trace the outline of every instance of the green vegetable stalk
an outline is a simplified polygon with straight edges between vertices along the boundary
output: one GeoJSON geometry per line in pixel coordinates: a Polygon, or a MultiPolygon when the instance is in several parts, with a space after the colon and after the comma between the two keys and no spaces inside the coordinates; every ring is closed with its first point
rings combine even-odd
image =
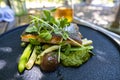
{"type": "Polygon", "coordinates": [[[18,71],[21,73],[24,71],[25,67],[26,64],[32,51],[32,46],[33,45],[29,44],[28,45],[25,49],[23,53],[20,58],[18,65],[18,71]]]}
{"type": "Polygon", "coordinates": [[[26,62],[26,67],[27,69],[31,69],[32,68],[37,57],[37,48],[36,50],[37,46],[35,46],[35,47],[27,63],[26,62]]]}

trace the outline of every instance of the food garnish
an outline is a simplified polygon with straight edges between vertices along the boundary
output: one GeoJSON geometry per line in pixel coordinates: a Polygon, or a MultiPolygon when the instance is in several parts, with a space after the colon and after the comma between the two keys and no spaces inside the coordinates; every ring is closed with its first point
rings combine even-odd
{"type": "Polygon", "coordinates": [[[79,31],[77,24],[68,22],[66,18],[62,17],[56,20],[52,14],[53,13],[52,11],[54,10],[43,10],[43,13],[39,16],[31,16],[32,19],[30,24],[21,35],[21,45],[25,48],[19,60],[18,65],[18,70],[21,74],[25,69],[30,69],[35,65],[39,65],[40,69],[47,72],[56,70],[60,63],[61,64],[64,66],[71,67],[77,67],[81,65],[90,59],[91,55],[92,57],[91,51],[93,48],[92,44],[92,40],[89,40],[86,38],[81,37],[83,36],[79,31]]]}

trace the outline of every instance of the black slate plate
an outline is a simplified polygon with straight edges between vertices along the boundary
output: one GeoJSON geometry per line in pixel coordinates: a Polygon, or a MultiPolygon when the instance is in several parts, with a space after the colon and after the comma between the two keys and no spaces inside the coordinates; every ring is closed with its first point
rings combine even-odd
{"type": "Polygon", "coordinates": [[[27,25],[20,27],[17,28],[7,32],[7,33],[0,35],[0,80],[120,80],[120,46],[117,45],[112,39],[100,32],[94,30],[90,28],[86,27],[82,25],[79,25],[80,29],[80,31],[83,35],[85,37],[94,41],[93,42],[94,49],[93,51],[96,55],[94,56],[87,62],[81,66],[77,68],[73,68],[60,66],[55,72],[48,73],[44,72],[41,71],[38,66],[34,66],[31,70],[25,70],[23,74],[19,74],[17,70],[17,63],[20,56],[23,50],[20,45],[21,41],[20,40],[20,36],[22,32],[26,27],[27,25]]]}

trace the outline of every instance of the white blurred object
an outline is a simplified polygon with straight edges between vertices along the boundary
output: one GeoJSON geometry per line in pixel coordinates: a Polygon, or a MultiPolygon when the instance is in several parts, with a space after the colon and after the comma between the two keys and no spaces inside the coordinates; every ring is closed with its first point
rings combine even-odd
{"type": "Polygon", "coordinates": [[[15,15],[13,10],[11,9],[7,6],[7,7],[0,8],[0,21],[12,22],[14,19],[14,15],[15,15]]]}
{"type": "Polygon", "coordinates": [[[100,5],[104,7],[113,7],[114,5],[114,3],[112,2],[107,1],[109,0],[92,0],[91,4],[94,5],[100,5]]]}

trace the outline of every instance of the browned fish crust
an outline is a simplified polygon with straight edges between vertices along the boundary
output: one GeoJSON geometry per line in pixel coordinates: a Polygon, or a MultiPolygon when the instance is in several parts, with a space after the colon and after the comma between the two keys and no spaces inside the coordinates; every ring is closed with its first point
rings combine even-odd
{"type": "MultiPolygon", "coordinates": [[[[58,36],[58,35],[52,35],[52,37],[51,40],[47,41],[39,37],[38,35],[35,35],[35,34],[23,34],[23,35],[21,35],[21,41],[24,41],[24,42],[29,42],[29,39],[35,39],[42,43],[59,44],[63,41],[63,42],[68,43],[74,46],[79,46],[78,44],[82,44],[81,38],[78,39],[73,39],[75,41],[78,43],[77,45],[77,44],[72,41],[70,39],[67,39],[67,40],[63,40],[63,38],[61,36],[58,36]]],[[[72,38],[71,39],[72,39],[72,38]]]]}

